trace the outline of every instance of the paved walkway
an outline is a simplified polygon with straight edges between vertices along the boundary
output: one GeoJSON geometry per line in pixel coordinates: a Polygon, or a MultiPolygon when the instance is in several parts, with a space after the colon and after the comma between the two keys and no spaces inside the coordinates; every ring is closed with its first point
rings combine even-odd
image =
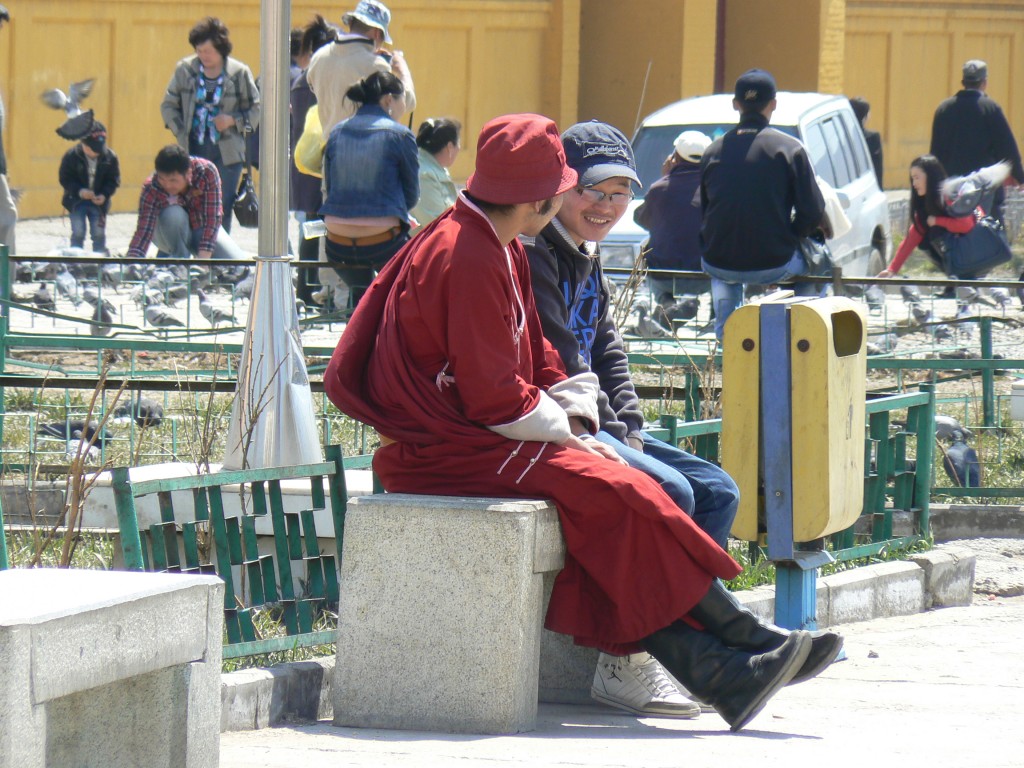
{"type": "Polygon", "coordinates": [[[537,732],[500,737],[332,728],[329,724],[222,734],[221,768],[307,768],[447,766],[567,766],[651,768],[658,766],[769,767],[870,765],[939,768],[995,768],[1024,766],[1024,597],[975,600],[975,605],[845,626],[847,660],[834,665],[814,681],[787,688],[742,732],[734,735],[716,714],[689,721],[638,719],[614,714],[607,708],[542,705],[537,732]]]}

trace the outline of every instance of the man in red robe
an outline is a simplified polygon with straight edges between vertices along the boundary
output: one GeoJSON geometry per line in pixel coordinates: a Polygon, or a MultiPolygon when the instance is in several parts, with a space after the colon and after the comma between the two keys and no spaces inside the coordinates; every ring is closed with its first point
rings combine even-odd
{"type": "Polygon", "coordinates": [[[426,227],[389,262],[368,289],[343,334],[323,379],[328,396],[343,412],[375,428],[383,439],[373,466],[388,492],[554,499],[568,550],[550,600],[546,626],[613,655],[649,651],[695,694],[706,699],[737,730],[749,721],[785,683],[817,674],[834,659],[839,647],[827,648],[805,632],[766,627],[736,603],[715,578],[731,579],[741,571],[737,563],[666,496],[656,481],[621,462],[610,449],[595,440],[597,380],[590,372],[567,378],[556,353],[544,338],[530,288],[529,263],[517,234],[537,235],[559,210],[562,193],[576,185],[577,173],[567,166],[558,131],[552,120],[535,115],[510,115],[490,121],[479,135],[475,172],[454,207],[426,227]]]}

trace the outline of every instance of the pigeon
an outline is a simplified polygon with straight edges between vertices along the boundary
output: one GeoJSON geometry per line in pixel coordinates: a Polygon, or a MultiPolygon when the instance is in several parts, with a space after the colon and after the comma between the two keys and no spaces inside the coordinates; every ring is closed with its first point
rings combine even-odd
{"type": "Polygon", "coordinates": [[[951,441],[954,432],[958,431],[963,435],[965,439],[969,439],[973,437],[973,432],[968,428],[964,426],[954,417],[939,414],[935,416],[936,436],[939,440],[951,441]]]}
{"type": "Polygon", "coordinates": [[[119,405],[113,412],[114,417],[119,420],[133,418],[135,422],[140,428],[157,427],[162,423],[164,411],[161,404],[151,399],[140,395],[131,406],[131,412],[128,405],[119,405]]]}
{"type": "Polygon", "coordinates": [[[101,300],[97,289],[90,286],[84,288],[81,295],[82,300],[95,308],[102,306],[111,317],[117,315],[117,309],[110,301],[105,298],[101,300]]]}
{"type": "Polygon", "coordinates": [[[111,288],[116,291],[122,280],[122,271],[120,265],[108,265],[102,268],[100,274],[100,279],[103,286],[111,288]]]}
{"type": "Polygon", "coordinates": [[[918,325],[923,325],[927,323],[932,319],[932,312],[918,303],[914,303],[910,305],[911,315],[914,321],[918,325]]]}
{"type": "Polygon", "coordinates": [[[1005,160],[998,163],[982,168],[967,175],[950,177],[943,181],[940,188],[948,215],[956,217],[971,215],[984,199],[993,199],[995,192],[1011,174],[1012,165],[1005,160]]]}
{"type": "Polygon", "coordinates": [[[138,286],[131,291],[130,298],[141,307],[157,306],[165,304],[164,295],[160,290],[146,288],[144,284],[138,286]]]}
{"type": "Polygon", "coordinates": [[[922,300],[921,294],[917,286],[903,285],[900,288],[900,292],[905,303],[910,304],[920,304],[922,300]]]}
{"type": "Polygon", "coordinates": [[[162,328],[181,327],[185,327],[185,323],[169,313],[159,305],[149,305],[145,311],[145,319],[153,326],[162,328]]]}
{"type": "Polygon", "coordinates": [[[197,293],[199,300],[199,310],[201,315],[214,327],[223,322],[228,322],[235,325],[236,320],[232,314],[223,311],[212,304],[207,295],[201,288],[197,293]]]}
{"type": "Polygon", "coordinates": [[[97,461],[101,455],[101,449],[95,444],[90,445],[88,440],[82,437],[82,431],[76,430],[66,444],[65,453],[67,461],[74,461],[79,457],[88,462],[97,461]]]}
{"type": "Polygon", "coordinates": [[[653,315],[656,321],[666,327],[671,327],[673,320],[687,321],[696,317],[699,309],[699,298],[692,296],[683,298],[677,301],[671,293],[665,292],[660,296],[656,305],[653,310],[653,315]]]}
{"type": "Polygon", "coordinates": [[[881,315],[885,304],[885,293],[881,287],[873,284],[867,287],[865,291],[865,298],[867,302],[869,310],[869,314],[874,315],[881,315]]]}
{"type": "Polygon", "coordinates": [[[674,336],[671,332],[657,322],[652,318],[648,316],[649,308],[645,302],[639,302],[636,307],[638,316],[636,327],[637,334],[642,338],[664,338],[674,336]]]}
{"type": "Polygon", "coordinates": [[[145,280],[144,268],[140,265],[134,263],[123,266],[122,278],[131,282],[141,282],[145,280]]]}
{"type": "Polygon", "coordinates": [[[235,298],[246,298],[251,300],[251,294],[254,287],[255,278],[254,274],[247,274],[246,276],[235,284],[233,290],[233,294],[235,298]]]}
{"type": "Polygon", "coordinates": [[[37,433],[67,441],[74,439],[84,439],[88,441],[94,441],[96,445],[102,446],[113,437],[107,429],[100,431],[97,421],[90,421],[87,426],[84,420],[73,420],[66,422],[56,422],[40,426],[37,433]]]}
{"type": "Polygon", "coordinates": [[[112,306],[105,298],[101,304],[96,305],[92,317],[93,324],[89,326],[91,336],[108,336],[112,331],[111,325],[114,321],[114,317],[115,313],[112,306]]]}
{"type": "Polygon", "coordinates": [[[82,113],[81,102],[90,95],[95,81],[94,77],[82,81],[71,83],[67,94],[56,87],[43,92],[40,97],[46,105],[56,110],[63,110],[69,119],[82,113]]]}
{"type": "Polygon", "coordinates": [[[959,487],[965,487],[977,488],[981,486],[981,469],[979,460],[976,450],[965,442],[964,434],[959,430],[953,430],[951,438],[953,444],[944,450],[943,467],[950,479],[959,487]]]}
{"type": "Polygon", "coordinates": [[[1004,310],[1008,307],[1011,301],[1009,290],[1004,287],[998,286],[990,289],[990,297],[998,306],[1004,310]]]}
{"type": "Polygon", "coordinates": [[[45,283],[40,283],[39,289],[33,295],[32,300],[36,307],[43,310],[52,311],[56,311],[56,304],[53,297],[45,283]]]}
{"type": "Polygon", "coordinates": [[[176,305],[177,302],[188,298],[189,292],[188,286],[182,284],[168,287],[165,292],[168,304],[172,306],[176,305]]]}
{"type": "Polygon", "coordinates": [[[938,341],[947,341],[953,339],[953,331],[949,326],[943,323],[933,326],[933,332],[934,338],[938,341]]]}
{"type": "Polygon", "coordinates": [[[64,297],[72,301],[73,305],[77,307],[81,301],[78,292],[78,284],[76,278],[68,271],[65,269],[57,274],[55,278],[55,285],[59,294],[64,297]]]}

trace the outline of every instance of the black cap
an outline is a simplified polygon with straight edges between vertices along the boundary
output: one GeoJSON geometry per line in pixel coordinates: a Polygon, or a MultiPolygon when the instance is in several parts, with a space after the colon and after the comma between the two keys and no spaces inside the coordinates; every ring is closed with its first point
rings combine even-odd
{"type": "Polygon", "coordinates": [[[979,84],[987,79],[987,63],[981,60],[969,60],[963,65],[962,74],[962,80],[964,84],[979,84]]]}
{"type": "Polygon", "coordinates": [[[561,136],[567,165],[578,172],[580,186],[589,187],[613,177],[625,177],[640,185],[631,144],[620,131],[609,124],[593,120],[572,125],[561,136]]]}
{"type": "Polygon", "coordinates": [[[772,75],[767,71],[755,68],[743,73],[737,80],[735,86],[735,99],[745,106],[756,107],[762,107],[776,97],[776,84],[772,75]]]}

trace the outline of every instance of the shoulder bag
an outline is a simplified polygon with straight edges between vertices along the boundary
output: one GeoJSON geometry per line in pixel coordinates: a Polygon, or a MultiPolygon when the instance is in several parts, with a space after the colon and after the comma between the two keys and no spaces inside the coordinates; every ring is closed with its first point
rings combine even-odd
{"type": "Polygon", "coordinates": [[[1010,261],[1012,257],[1011,248],[1002,224],[991,216],[983,215],[975,223],[973,228],[968,232],[961,234],[940,230],[941,234],[936,234],[931,240],[941,258],[946,275],[968,278],[980,275],[999,265],[1010,261]]]}
{"type": "MultiPolygon", "coordinates": [[[[252,169],[248,151],[245,155],[245,167],[235,199],[232,206],[232,211],[240,226],[248,228],[258,228],[259,205],[256,191],[253,180],[252,169]]],[[[244,131],[247,136],[252,130],[246,116],[244,120],[244,131]]]]}

